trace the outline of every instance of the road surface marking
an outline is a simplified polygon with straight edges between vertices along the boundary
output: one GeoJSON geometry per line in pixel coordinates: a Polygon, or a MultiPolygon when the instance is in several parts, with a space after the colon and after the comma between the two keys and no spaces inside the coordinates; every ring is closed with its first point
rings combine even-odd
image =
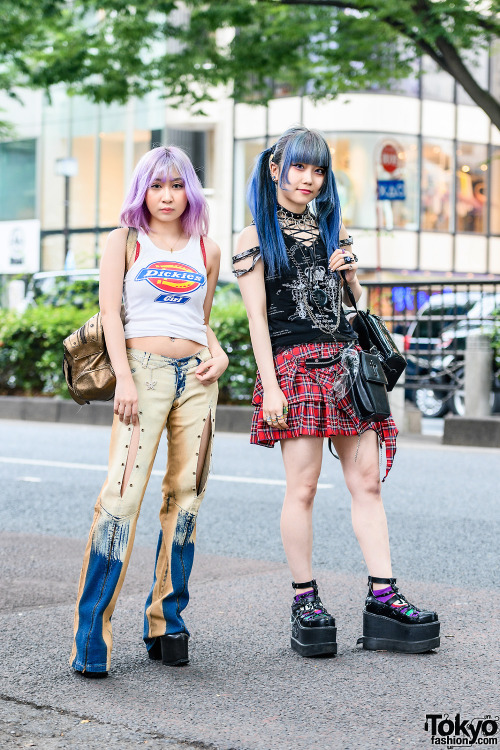
{"type": "MultiPolygon", "coordinates": [[[[37,466],[52,468],[71,469],[93,471],[107,471],[107,465],[99,465],[67,462],[24,458],[4,457],[0,456],[0,463],[11,464],[37,466]]],[[[264,485],[277,486],[286,486],[285,480],[280,479],[276,479],[210,474],[211,480],[232,483],[240,483],[264,485]]],[[[318,489],[332,489],[334,485],[325,483],[318,483],[318,489]]],[[[157,470],[152,470],[153,475],[163,477],[165,472],[157,470]]]]}

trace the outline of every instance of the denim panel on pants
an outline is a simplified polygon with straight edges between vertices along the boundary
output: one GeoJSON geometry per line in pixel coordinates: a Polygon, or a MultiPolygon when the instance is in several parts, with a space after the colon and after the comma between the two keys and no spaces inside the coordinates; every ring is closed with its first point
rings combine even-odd
{"type": "Polygon", "coordinates": [[[111,616],[124,579],[132,548],[139,511],[151,472],[163,429],[167,428],[168,450],[166,473],[162,483],[161,529],[158,542],[153,585],[146,603],[144,638],[149,649],[156,638],[166,633],[187,632],[181,613],[188,603],[188,581],[193,562],[197,513],[205,492],[211,455],[218,388],[217,383],[203,386],[194,375],[198,364],[210,358],[209,350],[205,347],[196,356],[174,359],[129,349],[127,353],[138,396],[139,424],[139,442],[131,473],[123,490],[122,485],[134,427],[124,424],[115,415],[111,435],[108,475],[97,501],[83,562],[75,611],[74,640],[70,662],[75,670],[100,672],[109,670],[112,645],[111,616]],[[206,421],[210,421],[210,440],[198,488],[196,480],[201,440],[206,421]]]}

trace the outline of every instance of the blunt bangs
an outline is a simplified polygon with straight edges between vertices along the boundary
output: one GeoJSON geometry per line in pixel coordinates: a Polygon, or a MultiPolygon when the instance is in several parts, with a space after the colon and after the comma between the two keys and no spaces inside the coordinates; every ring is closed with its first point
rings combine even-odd
{"type": "Polygon", "coordinates": [[[327,173],[331,171],[331,155],[329,147],[322,135],[312,130],[303,130],[296,133],[295,137],[289,139],[284,148],[281,161],[282,168],[280,181],[282,189],[284,187],[283,182],[288,182],[288,172],[292,163],[297,163],[312,164],[325,169],[327,173]]]}
{"type": "Polygon", "coordinates": [[[168,147],[157,147],[146,153],[139,161],[134,171],[129,191],[124,201],[120,217],[122,225],[136,228],[146,233],[150,231],[149,223],[150,215],[145,202],[147,191],[155,181],[159,180],[163,184],[176,173],[184,183],[188,204],[181,218],[183,229],[187,234],[205,236],[208,232],[208,207],[203,193],[203,189],[188,155],[181,149],[174,146],[168,147]]]}

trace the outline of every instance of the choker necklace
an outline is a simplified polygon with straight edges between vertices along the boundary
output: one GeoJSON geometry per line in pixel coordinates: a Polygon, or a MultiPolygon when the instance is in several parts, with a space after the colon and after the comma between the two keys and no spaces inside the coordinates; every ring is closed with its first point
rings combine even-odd
{"type": "Polygon", "coordinates": [[[306,207],[303,213],[295,213],[278,204],[277,211],[277,217],[281,228],[291,230],[317,233],[317,224],[309,209],[309,206],[306,207]]]}

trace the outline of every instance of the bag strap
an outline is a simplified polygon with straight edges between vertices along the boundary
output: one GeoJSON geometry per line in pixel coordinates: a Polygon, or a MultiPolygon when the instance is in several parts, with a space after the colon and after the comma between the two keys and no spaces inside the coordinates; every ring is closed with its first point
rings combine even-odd
{"type": "Polygon", "coordinates": [[[204,241],[202,236],[200,236],[200,244],[201,252],[202,254],[205,267],[206,269],[207,267],[207,263],[205,246],[204,241]]]}
{"type": "Polygon", "coordinates": [[[344,280],[344,284],[346,293],[353,308],[355,309],[356,313],[358,312],[355,298],[353,293],[345,277],[345,271],[340,272],[344,280]]]}
{"type": "Polygon", "coordinates": [[[129,227],[127,236],[126,245],[126,254],[125,275],[130,268],[132,264],[132,257],[136,249],[138,234],[138,230],[132,227],[129,227]]]}

